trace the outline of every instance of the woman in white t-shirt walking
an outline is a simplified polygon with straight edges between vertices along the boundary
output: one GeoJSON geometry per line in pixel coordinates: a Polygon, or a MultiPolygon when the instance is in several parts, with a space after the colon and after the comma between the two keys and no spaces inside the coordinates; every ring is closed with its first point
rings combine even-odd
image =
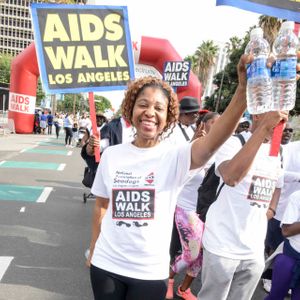
{"type": "MultiPolygon", "coordinates": [[[[183,281],[177,290],[177,295],[183,299],[194,300],[198,299],[192,293],[190,287],[193,280],[197,277],[202,265],[202,254],[201,250],[202,246],[202,237],[204,228],[204,224],[200,219],[196,212],[196,208],[198,195],[198,189],[201,184],[207,170],[213,164],[213,157],[207,163],[203,169],[196,170],[196,172],[190,175],[189,180],[186,182],[179,195],[175,211],[175,223],[179,234],[182,251],[175,259],[175,261],[171,264],[166,299],[173,299],[174,297],[173,288],[175,275],[185,270],[186,274],[183,281]]],[[[212,126],[219,117],[219,114],[215,112],[209,112],[201,118],[201,122],[197,123],[197,129],[195,133],[195,137],[200,138],[208,134],[212,126]]]]}
{"type": "MultiPolygon", "coordinates": [[[[188,177],[189,170],[199,168],[205,164],[219,147],[233,132],[246,107],[246,63],[251,62],[251,57],[243,56],[238,65],[239,84],[233,97],[228,107],[219,120],[205,137],[197,139],[192,143],[172,147],[167,143],[160,143],[163,136],[176,122],[178,115],[178,104],[177,97],[173,90],[165,81],[152,77],[144,77],[130,83],[122,105],[122,114],[136,129],[135,141],[109,147],[104,151],[97,172],[91,192],[96,196],[92,227],[92,236],[90,246],[90,254],[86,263],[91,266],[90,270],[94,299],[99,300],[164,300],[166,294],[169,269],[169,249],[175,206],[178,193],[188,177]]],[[[268,126],[274,126],[282,119],[281,115],[273,112],[268,126]]],[[[88,143],[87,150],[90,155],[94,150],[93,145],[88,143]]]]}

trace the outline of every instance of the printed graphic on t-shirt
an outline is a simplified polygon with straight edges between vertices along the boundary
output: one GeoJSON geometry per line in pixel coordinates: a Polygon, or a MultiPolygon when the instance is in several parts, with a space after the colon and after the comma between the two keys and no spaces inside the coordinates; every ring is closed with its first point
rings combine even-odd
{"type": "Polygon", "coordinates": [[[247,198],[248,199],[252,201],[265,202],[270,202],[276,186],[276,180],[271,179],[266,177],[253,175],[247,198]]]}
{"type": "MultiPolygon", "coordinates": [[[[142,188],[132,189],[119,189],[117,188],[112,190],[112,215],[113,219],[143,220],[154,219],[154,204],[155,190],[153,189],[142,188]]],[[[139,223],[134,225],[139,227],[144,225],[139,223]]]]}
{"type": "Polygon", "coordinates": [[[120,171],[116,171],[116,172],[113,183],[114,187],[127,187],[125,186],[137,187],[139,186],[142,178],[142,176],[137,176],[132,174],[132,172],[120,171]]]}
{"type": "Polygon", "coordinates": [[[148,185],[153,185],[154,181],[154,173],[152,172],[146,176],[145,181],[146,181],[148,185]]]}

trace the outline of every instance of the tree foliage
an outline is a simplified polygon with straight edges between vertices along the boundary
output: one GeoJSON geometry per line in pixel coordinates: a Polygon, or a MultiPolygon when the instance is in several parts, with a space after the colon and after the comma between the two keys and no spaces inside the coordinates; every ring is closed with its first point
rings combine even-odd
{"type": "Polygon", "coordinates": [[[82,103],[82,101],[84,101],[83,95],[81,94],[64,94],[64,100],[60,101],[57,102],[57,111],[62,111],[70,113],[81,111],[82,103]]]}
{"type": "MultiPolygon", "coordinates": [[[[217,87],[213,94],[210,96],[205,98],[204,104],[204,108],[212,111],[216,111],[216,106],[219,112],[223,112],[226,108],[230,102],[233,96],[235,91],[238,84],[237,65],[241,56],[244,52],[245,48],[249,41],[250,33],[253,27],[251,27],[243,39],[239,41],[233,37],[230,41],[227,46],[230,53],[229,58],[229,62],[226,66],[224,70],[218,73],[214,76],[213,82],[217,87]]],[[[291,115],[300,115],[300,83],[298,80],[297,85],[296,103],[294,109],[290,111],[291,115]]],[[[266,24],[273,24],[276,20],[271,19],[269,23],[267,23],[268,19],[262,19],[266,22],[265,26],[266,29],[266,24]]],[[[270,38],[272,38],[272,34],[270,33],[270,38]]],[[[280,25],[281,23],[280,19],[279,21],[280,25]]],[[[271,32],[270,30],[266,32],[271,32]]]]}
{"type": "Polygon", "coordinates": [[[215,58],[219,50],[219,47],[211,40],[207,40],[209,41],[202,42],[202,43],[197,49],[194,55],[193,54],[195,63],[193,70],[195,74],[197,74],[198,77],[204,88],[205,89],[211,68],[215,63],[215,58]]]}
{"type": "Polygon", "coordinates": [[[0,83],[2,83],[9,84],[10,80],[10,75],[11,63],[13,58],[14,57],[8,54],[0,54],[0,83]]]}
{"type": "Polygon", "coordinates": [[[270,46],[270,49],[272,49],[273,44],[281,26],[282,22],[282,20],[277,18],[264,15],[261,15],[259,18],[259,26],[263,29],[264,35],[264,37],[268,42],[270,46]]]}
{"type": "Polygon", "coordinates": [[[106,112],[105,111],[112,108],[111,102],[105,97],[99,95],[95,95],[95,107],[96,111],[106,112]]]}
{"type": "Polygon", "coordinates": [[[235,37],[231,39],[227,46],[229,57],[229,63],[225,66],[224,70],[218,73],[214,76],[213,83],[217,87],[214,92],[211,96],[205,99],[204,108],[215,112],[217,107],[218,112],[223,112],[228,105],[233,95],[238,84],[238,77],[236,67],[239,61],[240,57],[244,52],[244,50],[249,40],[249,33],[244,38],[240,40],[235,37]]]}

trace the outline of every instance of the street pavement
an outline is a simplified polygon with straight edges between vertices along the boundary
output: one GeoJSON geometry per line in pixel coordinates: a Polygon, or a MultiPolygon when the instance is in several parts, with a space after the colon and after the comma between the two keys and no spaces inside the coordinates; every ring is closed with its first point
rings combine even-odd
{"type": "MultiPolygon", "coordinates": [[[[0,136],[0,282],[0,300],[92,300],[92,294],[89,279],[89,272],[85,265],[84,253],[89,244],[90,234],[91,218],[94,201],[89,199],[87,203],[83,204],[83,193],[88,191],[81,183],[85,164],[80,155],[80,148],[65,148],[63,137],[57,139],[52,135],[28,135],[13,134],[6,136],[0,136]]],[[[262,300],[266,295],[260,283],[252,300],[262,300]]],[[[192,283],[192,290],[196,295],[201,286],[200,275],[192,283]]],[[[183,277],[182,273],[175,278],[176,289],[183,277]]]]}
{"type": "Polygon", "coordinates": [[[50,137],[46,135],[12,135],[0,136],[0,278],[0,300],[85,300],[92,299],[92,295],[89,280],[89,272],[85,265],[84,253],[89,244],[91,217],[93,201],[83,202],[83,194],[85,190],[81,182],[84,169],[84,163],[80,156],[80,148],[65,148],[63,139],[55,140],[54,135],[50,137]],[[36,190],[29,190],[31,196],[36,191],[36,201],[25,197],[28,188],[40,187],[36,190]],[[65,164],[63,170],[48,168],[49,164],[56,165],[65,164]],[[42,196],[38,193],[45,187],[52,188],[42,196]],[[41,150],[40,153],[30,152],[29,149],[41,150]],[[11,163],[4,168],[5,164],[11,163]],[[39,198],[42,202],[37,202],[39,198]]]}

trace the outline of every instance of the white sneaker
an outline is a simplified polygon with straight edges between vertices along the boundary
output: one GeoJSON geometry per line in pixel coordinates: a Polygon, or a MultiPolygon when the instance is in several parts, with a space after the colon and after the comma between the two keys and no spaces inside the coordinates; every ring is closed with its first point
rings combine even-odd
{"type": "Polygon", "coordinates": [[[272,281],[268,279],[262,279],[263,283],[263,287],[266,292],[269,293],[270,293],[271,287],[271,283],[272,281]]]}

